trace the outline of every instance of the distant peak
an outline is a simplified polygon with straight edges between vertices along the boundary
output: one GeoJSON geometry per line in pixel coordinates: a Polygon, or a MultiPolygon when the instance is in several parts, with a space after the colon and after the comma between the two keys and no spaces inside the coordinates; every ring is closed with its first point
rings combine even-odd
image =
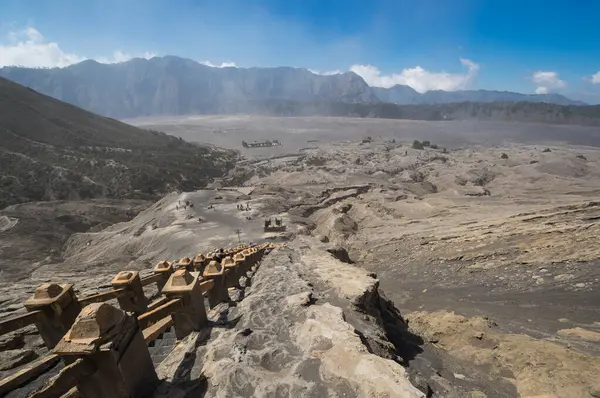
{"type": "Polygon", "coordinates": [[[73,65],[84,65],[99,64],[101,63],[93,59],[87,59],[73,65]]]}
{"type": "Polygon", "coordinates": [[[78,68],[76,69],[83,68],[87,69],[91,68],[95,68],[104,64],[92,59],[87,59],[80,62],[71,65],[64,68],[62,69],[78,68]]]}
{"type": "Polygon", "coordinates": [[[167,55],[163,56],[157,56],[150,59],[152,59],[172,61],[191,61],[191,59],[173,55],[167,55]]]}

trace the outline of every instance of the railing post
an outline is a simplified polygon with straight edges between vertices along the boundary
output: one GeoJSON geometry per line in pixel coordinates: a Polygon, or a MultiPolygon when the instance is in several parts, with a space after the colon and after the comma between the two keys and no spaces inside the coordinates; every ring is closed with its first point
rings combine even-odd
{"type": "Polygon", "coordinates": [[[203,295],[204,291],[208,291],[214,282],[211,281],[200,283],[199,274],[193,274],[184,269],[175,271],[161,292],[170,300],[179,298],[183,301],[183,305],[174,311],[171,315],[177,339],[182,339],[188,335],[191,331],[198,331],[207,325],[207,318],[203,295]]]}
{"type": "Polygon", "coordinates": [[[208,291],[209,307],[213,308],[222,302],[229,302],[229,297],[228,292],[225,286],[225,282],[224,267],[213,260],[209,262],[203,273],[203,277],[208,280],[212,280],[214,284],[212,288],[208,291]]]}
{"type": "Polygon", "coordinates": [[[246,267],[247,271],[250,271],[254,265],[255,263],[253,254],[251,249],[249,248],[245,249],[242,252],[245,257],[246,267]]]}
{"type": "Polygon", "coordinates": [[[205,264],[205,268],[208,267],[209,264],[212,260],[214,256],[214,253],[212,252],[208,252],[205,256],[206,261],[205,264]]]}
{"type": "Polygon", "coordinates": [[[81,358],[91,362],[95,366],[96,370],[93,374],[77,380],[77,387],[83,398],[91,398],[112,397],[116,398],[145,397],[151,396],[158,382],[158,378],[152,362],[151,357],[135,316],[129,314],[106,303],[94,303],[84,308],[71,328],[60,342],[55,346],[54,353],[62,357],[66,363],[72,363],[81,358]]]}
{"type": "Polygon", "coordinates": [[[143,288],[139,274],[137,271],[122,271],[115,276],[111,282],[113,288],[118,289],[122,288],[124,291],[117,299],[122,310],[132,312],[139,315],[147,311],[148,301],[144,294],[143,288]]]}
{"type": "Polygon", "coordinates": [[[253,271],[256,271],[257,267],[258,268],[261,258],[261,254],[257,248],[255,247],[254,247],[250,249],[252,253],[252,255],[254,259],[254,266],[253,271]]]}
{"type": "Polygon", "coordinates": [[[160,292],[174,271],[172,262],[165,261],[161,261],[155,266],[153,270],[154,274],[159,274],[163,277],[157,281],[157,287],[160,292]]]}
{"type": "Polygon", "coordinates": [[[246,256],[242,252],[238,252],[233,259],[236,265],[237,279],[239,281],[241,277],[245,277],[245,282],[244,286],[249,288],[250,284],[250,280],[247,275],[248,268],[247,267],[248,260],[246,256]]]}
{"type": "Polygon", "coordinates": [[[222,260],[221,264],[225,270],[226,274],[225,277],[226,281],[225,282],[226,288],[241,288],[239,281],[240,276],[239,275],[239,270],[235,261],[231,256],[227,256],[222,260]]]}
{"type": "Polygon", "coordinates": [[[244,249],[245,256],[246,255],[250,261],[249,260],[249,264],[251,269],[254,265],[255,263],[255,257],[251,247],[244,249]]]}
{"type": "Polygon", "coordinates": [[[254,252],[255,258],[257,263],[260,262],[261,258],[262,258],[262,254],[261,250],[257,247],[253,247],[252,249],[254,252]]]}
{"type": "Polygon", "coordinates": [[[274,247],[270,244],[269,244],[267,245],[266,245],[264,249],[265,251],[265,255],[267,255],[272,251],[274,247]]]}
{"type": "Polygon", "coordinates": [[[183,257],[185,258],[181,258],[174,266],[176,270],[181,269],[186,269],[187,271],[191,271],[192,264],[192,260],[188,257],[183,257]]]}
{"type": "Polygon", "coordinates": [[[207,258],[202,254],[198,254],[195,258],[193,262],[193,270],[197,272],[200,272],[201,275],[203,272],[207,262],[207,258]]]}
{"type": "Polygon", "coordinates": [[[69,329],[79,313],[81,308],[74,293],[72,284],[65,284],[61,285],[52,283],[45,283],[36,289],[35,294],[24,303],[25,308],[30,312],[38,310],[42,311],[43,316],[39,317],[35,324],[46,346],[51,349],[55,346],[69,329]]]}

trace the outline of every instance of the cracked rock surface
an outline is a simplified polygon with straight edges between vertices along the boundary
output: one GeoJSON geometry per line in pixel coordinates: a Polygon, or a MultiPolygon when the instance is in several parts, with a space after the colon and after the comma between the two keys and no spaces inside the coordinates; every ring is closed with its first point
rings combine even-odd
{"type": "MultiPolygon", "coordinates": [[[[396,361],[374,354],[363,342],[359,332],[346,319],[346,310],[325,298],[324,291],[334,286],[323,280],[321,287],[310,281],[325,273],[311,269],[309,262],[301,261],[294,247],[274,251],[264,259],[254,276],[252,286],[247,291],[247,295],[234,310],[238,315],[228,328],[213,328],[208,342],[199,345],[193,355],[196,359],[190,374],[191,379],[206,379],[206,395],[218,397],[243,396],[272,397],[322,397],[326,396],[371,397],[425,397],[424,393],[412,385],[403,366],[396,361]]],[[[339,301],[361,295],[359,285],[368,290],[376,282],[365,274],[364,279],[355,279],[346,297],[336,296],[339,301]]],[[[171,391],[186,389],[181,379],[178,387],[176,382],[171,391]]],[[[180,369],[185,356],[181,356],[181,363],[171,369],[180,369]]],[[[339,267],[348,266],[339,261],[339,267]]]]}

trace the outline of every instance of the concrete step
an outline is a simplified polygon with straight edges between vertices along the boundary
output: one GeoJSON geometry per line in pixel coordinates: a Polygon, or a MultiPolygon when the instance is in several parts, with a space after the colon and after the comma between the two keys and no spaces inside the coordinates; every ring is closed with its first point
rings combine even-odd
{"type": "Polygon", "coordinates": [[[45,383],[55,376],[63,369],[64,365],[63,361],[58,361],[56,365],[51,368],[26,384],[10,392],[3,397],[8,398],[24,398],[28,397],[31,393],[42,387],[45,383]]]}
{"type": "Polygon", "coordinates": [[[173,349],[177,342],[174,329],[175,328],[171,327],[156,340],[149,345],[149,351],[153,362],[155,367],[159,365],[173,349]]]}

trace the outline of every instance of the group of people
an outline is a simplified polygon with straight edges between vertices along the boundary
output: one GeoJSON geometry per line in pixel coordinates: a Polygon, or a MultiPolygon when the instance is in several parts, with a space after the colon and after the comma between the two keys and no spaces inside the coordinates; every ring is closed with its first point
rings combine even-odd
{"type": "Polygon", "coordinates": [[[188,207],[192,208],[193,207],[193,203],[190,203],[190,202],[186,200],[182,205],[181,200],[179,200],[177,205],[176,206],[176,210],[178,211],[181,206],[185,211],[188,207]]]}
{"type": "Polygon", "coordinates": [[[221,248],[217,251],[213,252],[212,260],[216,261],[217,263],[221,263],[221,262],[226,256],[226,255],[223,248],[221,248]]]}
{"type": "Polygon", "coordinates": [[[237,205],[237,209],[241,211],[250,211],[251,209],[248,203],[247,202],[245,208],[243,204],[239,204],[237,205]]]}
{"type": "MultiPolygon", "coordinates": [[[[226,257],[226,254],[223,248],[220,248],[212,253],[212,257],[211,260],[213,260],[219,263],[226,257]]],[[[249,242],[248,247],[250,247],[251,248],[256,246],[257,245],[253,242],[249,242]]]]}

